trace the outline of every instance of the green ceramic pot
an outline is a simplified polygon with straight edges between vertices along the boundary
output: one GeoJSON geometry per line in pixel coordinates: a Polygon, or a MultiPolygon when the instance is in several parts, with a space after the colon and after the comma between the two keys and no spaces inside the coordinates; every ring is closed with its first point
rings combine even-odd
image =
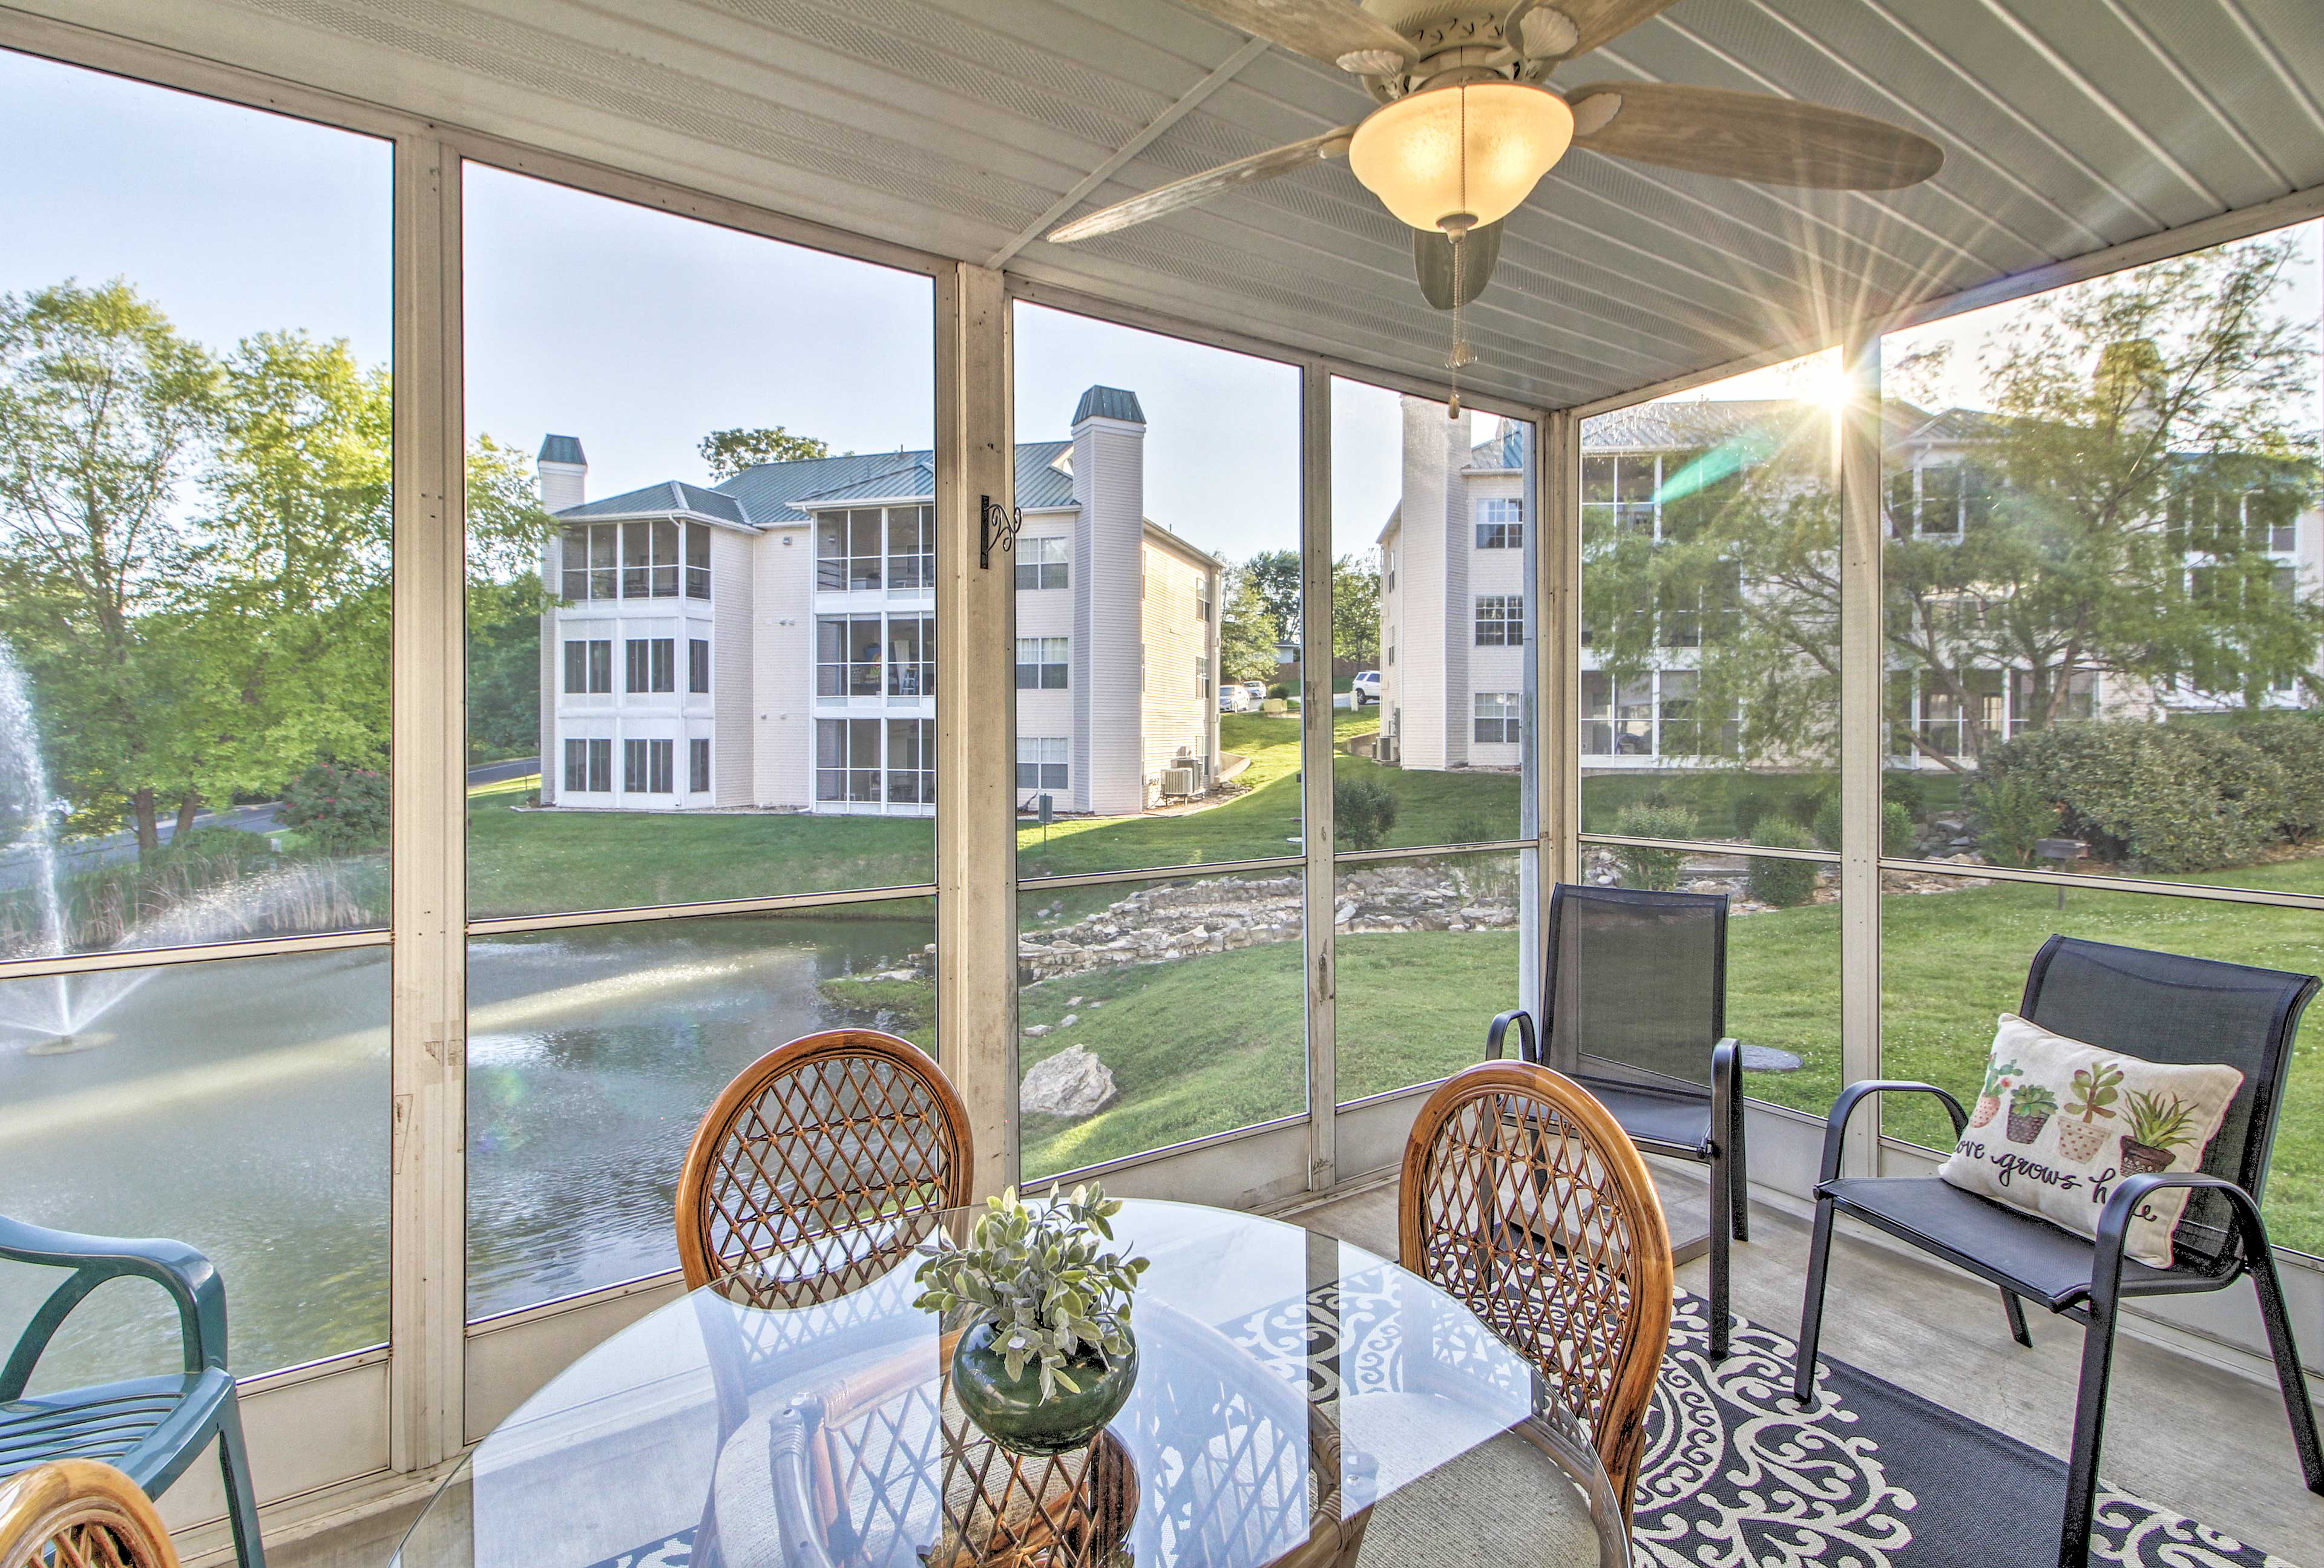
{"type": "Polygon", "coordinates": [[[1028,1361],[1020,1376],[1010,1378],[989,1323],[980,1323],[961,1335],[952,1359],[953,1386],[963,1409],[999,1446],[1014,1453],[1042,1456],[1060,1454],[1086,1445],[1123,1405],[1136,1378],[1138,1357],[1134,1338],[1127,1355],[1114,1360],[1094,1351],[1071,1364],[1069,1371],[1079,1390],[1042,1398],[1038,1361],[1028,1361]]]}

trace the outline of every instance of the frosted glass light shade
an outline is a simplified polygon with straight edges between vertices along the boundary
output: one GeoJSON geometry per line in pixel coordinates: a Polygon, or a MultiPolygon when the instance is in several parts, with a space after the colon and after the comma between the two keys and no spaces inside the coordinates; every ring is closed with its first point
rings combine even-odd
{"type": "Polygon", "coordinates": [[[1466,212],[1480,226],[1499,220],[1516,208],[1569,148],[1573,132],[1573,116],[1563,100],[1546,89],[1516,82],[1490,81],[1425,90],[1382,106],[1360,123],[1348,150],[1352,172],[1398,219],[1417,229],[1436,231],[1447,217],[1466,212]]]}

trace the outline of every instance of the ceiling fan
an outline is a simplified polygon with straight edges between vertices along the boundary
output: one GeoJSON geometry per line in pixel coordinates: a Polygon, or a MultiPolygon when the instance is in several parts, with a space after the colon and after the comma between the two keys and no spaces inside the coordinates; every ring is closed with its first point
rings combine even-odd
{"type": "MultiPolygon", "coordinates": [[[[1767,95],[1667,83],[1595,82],[1559,93],[1541,84],[1553,70],[1656,15],[1675,0],[1184,0],[1249,34],[1350,72],[1381,105],[1360,121],[1180,180],[1057,226],[1047,238],[1063,244],[1105,235],[1194,205],[1233,187],[1288,173],[1321,160],[1347,157],[1357,178],[1415,233],[1416,268],[1424,295],[1437,309],[1457,309],[1481,291],[1498,258],[1500,221],[1525,201],[1541,178],[1572,147],[1667,167],[1776,185],[1845,189],[1892,189],[1925,180],[1941,167],[1942,149],[1923,136],[1872,117],[1767,95]]],[[[1452,368],[1467,361],[1456,325],[1452,368]]]]}

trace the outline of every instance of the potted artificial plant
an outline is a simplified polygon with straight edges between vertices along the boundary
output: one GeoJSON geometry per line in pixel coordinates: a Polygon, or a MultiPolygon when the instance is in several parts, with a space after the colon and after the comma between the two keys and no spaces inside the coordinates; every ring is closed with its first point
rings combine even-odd
{"type": "Polygon", "coordinates": [[[2175,1149],[2192,1141],[2187,1130],[2194,1111],[2177,1095],[2134,1092],[2125,1107],[2128,1130],[2120,1135],[2121,1165],[2125,1175],[2162,1173],[2172,1163],[2175,1149]]]}
{"type": "Polygon", "coordinates": [[[1098,1249],[1113,1239],[1108,1222],[1122,1206],[1093,1184],[1063,1195],[1054,1187],[1046,1204],[1027,1205],[1013,1188],[989,1202],[964,1246],[945,1246],[922,1264],[916,1277],[925,1291],[915,1305],[964,1318],[952,1359],[952,1385],[963,1408],[999,1446],[1021,1454],[1055,1455],[1085,1445],[1121,1407],[1135,1378],[1138,1358],[1130,1322],[1132,1292],[1148,1260],[1098,1249]]]}
{"type": "Polygon", "coordinates": [[[2038,1083],[2021,1082],[2011,1092],[2006,1127],[2006,1138],[2014,1142],[2029,1146],[2038,1139],[2043,1128],[2058,1110],[2058,1099],[2050,1088],[2038,1083]]]}

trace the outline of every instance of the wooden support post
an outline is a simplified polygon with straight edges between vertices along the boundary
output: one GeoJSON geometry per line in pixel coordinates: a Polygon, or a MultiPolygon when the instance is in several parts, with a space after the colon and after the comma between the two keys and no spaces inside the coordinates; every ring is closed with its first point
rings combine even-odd
{"type": "MultiPolygon", "coordinates": [[[[1840,417],[1838,476],[1840,525],[1840,729],[1842,1050],[1844,1083],[1878,1076],[1880,1022],[1880,853],[1883,752],[1881,736],[1885,678],[1881,542],[1881,381],[1879,337],[1858,325],[1844,337],[1841,348],[1848,394],[1840,417]]],[[[1841,1167],[1845,1175],[1875,1175],[1878,1145],[1877,1120],[1859,1119],[1863,1131],[1851,1130],[1841,1167]]]]}

